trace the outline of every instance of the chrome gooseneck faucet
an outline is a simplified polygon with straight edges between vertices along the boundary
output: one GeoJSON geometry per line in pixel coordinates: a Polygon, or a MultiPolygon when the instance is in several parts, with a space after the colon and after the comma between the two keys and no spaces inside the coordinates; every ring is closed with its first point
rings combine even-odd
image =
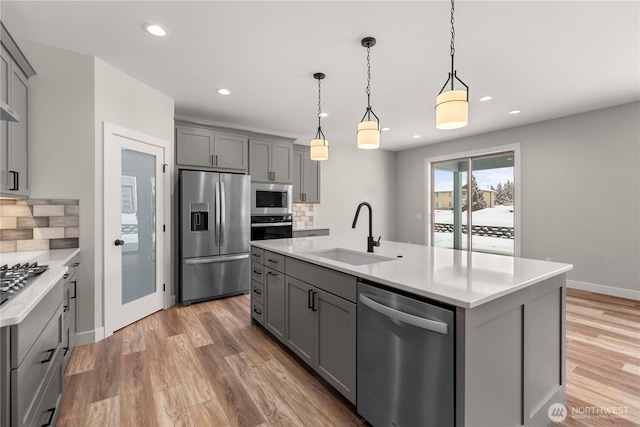
{"type": "Polygon", "coordinates": [[[357,223],[358,217],[362,206],[366,206],[369,210],[369,235],[367,239],[367,252],[374,253],[374,246],[380,246],[380,235],[377,241],[374,239],[372,231],[372,209],[370,204],[366,202],[363,202],[358,205],[352,225],[352,228],[355,228],[357,223]]]}

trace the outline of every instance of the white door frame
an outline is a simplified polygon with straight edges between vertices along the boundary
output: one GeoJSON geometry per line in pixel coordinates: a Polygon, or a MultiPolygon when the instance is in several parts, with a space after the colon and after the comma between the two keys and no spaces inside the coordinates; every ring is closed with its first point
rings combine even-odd
{"type": "Polygon", "coordinates": [[[164,151],[164,162],[167,166],[166,172],[162,174],[164,189],[162,196],[162,208],[157,211],[159,229],[158,234],[164,241],[162,247],[157,246],[157,257],[156,262],[160,265],[165,289],[163,301],[165,309],[171,306],[175,297],[172,293],[171,244],[171,183],[170,176],[173,169],[171,166],[173,157],[171,150],[172,146],[170,142],[103,121],[103,211],[102,226],[103,234],[102,238],[105,251],[103,251],[102,268],[103,284],[102,288],[103,302],[103,321],[105,338],[113,334],[113,321],[110,322],[107,286],[109,282],[109,278],[112,273],[106,266],[106,248],[113,245],[113,236],[107,235],[105,231],[107,222],[106,207],[113,203],[113,196],[105,189],[106,173],[113,160],[109,154],[110,149],[116,142],[116,138],[122,138],[152,146],[164,151]],[[160,224],[164,224],[164,233],[160,224]]]}

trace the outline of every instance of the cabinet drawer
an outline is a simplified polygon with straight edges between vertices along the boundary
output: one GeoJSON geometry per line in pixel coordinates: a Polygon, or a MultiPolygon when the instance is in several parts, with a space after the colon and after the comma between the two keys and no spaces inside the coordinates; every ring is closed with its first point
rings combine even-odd
{"type": "Polygon", "coordinates": [[[59,363],[58,371],[53,374],[46,390],[43,395],[39,408],[35,414],[34,422],[33,425],[45,427],[50,426],[55,426],[61,402],[63,389],[63,367],[59,363]]]}
{"type": "Polygon", "coordinates": [[[59,369],[62,355],[62,304],[59,303],[56,311],[19,367],[11,371],[11,387],[12,391],[11,412],[16,415],[19,425],[31,425],[46,386],[45,380],[51,377],[51,373],[56,374],[55,370],[59,369]]]}
{"type": "Polygon", "coordinates": [[[265,273],[264,270],[264,266],[255,262],[252,262],[252,279],[260,283],[260,284],[264,284],[264,277],[265,273]]]}
{"type": "Polygon", "coordinates": [[[264,289],[264,285],[255,281],[252,281],[252,301],[263,303],[264,289]]]}
{"type": "Polygon", "coordinates": [[[260,264],[264,264],[264,250],[260,248],[254,247],[252,247],[251,250],[252,256],[252,260],[260,264]]]}
{"type": "Polygon", "coordinates": [[[283,273],[285,272],[285,267],[284,256],[270,251],[264,250],[264,256],[265,260],[264,265],[268,267],[283,273]]]}
{"type": "Polygon", "coordinates": [[[74,279],[74,275],[75,277],[79,269],[80,264],[79,259],[79,255],[75,255],[66,265],[68,268],[68,272],[64,275],[67,277],[67,281],[75,280],[74,279]]]}
{"type": "Polygon", "coordinates": [[[356,302],[357,286],[357,281],[356,277],[292,258],[286,258],[286,274],[310,284],[354,303],[356,302]]]}
{"type": "Polygon", "coordinates": [[[38,304],[22,322],[16,325],[11,326],[11,338],[11,368],[14,369],[18,368],[25,357],[34,344],[36,340],[56,311],[59,306],[62,311],[63,291],[63,280],[61,279],[38,304]]]}
{"type": "Polygon", "coordinates": [[[317,229],[315,230],[294,230],[293,233],[293,238],[302,237],[326,236],[329,235],[329,229],[317,229]]]}
{"type": "Polygon", "coordinates": [[[264,311],[263,304],[256,301],[252,301],[252,316],[256,321],[262,325],[264,325],[264,311]]]}

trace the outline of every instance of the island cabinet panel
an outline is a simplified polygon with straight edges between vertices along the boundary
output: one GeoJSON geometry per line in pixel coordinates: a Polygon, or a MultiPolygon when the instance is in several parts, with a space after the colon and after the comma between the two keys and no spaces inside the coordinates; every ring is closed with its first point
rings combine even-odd
{"type": "Polygon", "coordinates": [[[561,274],[532,286],[471,309],[458,308],[456,312],[456,426],[481,425],[515,425],[536,426],[549,424],[548,409],[553,404],[566,402],[565,331],[566,277],[561,274]],[[487,393],[488,386],[492,392],[487,393]]]}
{"type": "Polygon", "coordinates": [[[316,342],[315,314],[312,310],[312,301],[311,303],[312,292],[315,288],[307,283],[301,281],[291,277],[287,276],[286,281],[286,294],[287,298],[286,307],[286,319],[288,332],[286,345],[307,364],[313,367],[315,362],[315,340],[316,342]]]}
{"type": "Polygon", "coordinates": [[[252,281],[251,304],[251,312],[252,320],[264,326],[265,310],[264,306],[265,294],[265,280],[264,276],[266,275],[264,264],[264,250],[256,247],[251,247],[252,261],[252,281]]]}
{"type": "Polygon", "coordinates": [[[356,304],[350,302],[322,290],[318,290],[315,296],[316,316],[315,332],[316,337],[315,360],[315,368],[320,375],[352,402],[356,401],[356,304]]]}
{"type": "Polygon", "coordinates": [[[285,277],[283,273],[277,271],[267,267],[266,269],[265,290],[265,328],[282,342],[285,343],[285,277]]]}
{"type": "Polygon", "coordinates": [[[355,298],[356,278],[342,273],[286,257],[285,261],[286,271],[286,316],[287,346],[344,396],[355,404],[356,392],[356,304],[348,298],[355,298]]]}
{"type": "Polygon", "coordinates": [[[353,276],[295,259],[286,257],[286,275],[291,276],[312,284],[328,292],[354,303],[356,302],[357,286],[357,279],[353,276]]]}

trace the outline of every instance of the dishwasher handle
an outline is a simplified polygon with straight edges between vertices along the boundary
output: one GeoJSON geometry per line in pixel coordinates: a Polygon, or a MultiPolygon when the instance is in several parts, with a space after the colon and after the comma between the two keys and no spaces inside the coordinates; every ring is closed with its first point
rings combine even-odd
{"type": "Polygon", "coordinates": [[[359,294],[359,301],[373,310],[387,317],[427,330],[443,334],[448,334],[448,325],[445,323],[432,320],[417,316],[397,310],[377,302],[367,297],[363,294],[359,294]]]}

